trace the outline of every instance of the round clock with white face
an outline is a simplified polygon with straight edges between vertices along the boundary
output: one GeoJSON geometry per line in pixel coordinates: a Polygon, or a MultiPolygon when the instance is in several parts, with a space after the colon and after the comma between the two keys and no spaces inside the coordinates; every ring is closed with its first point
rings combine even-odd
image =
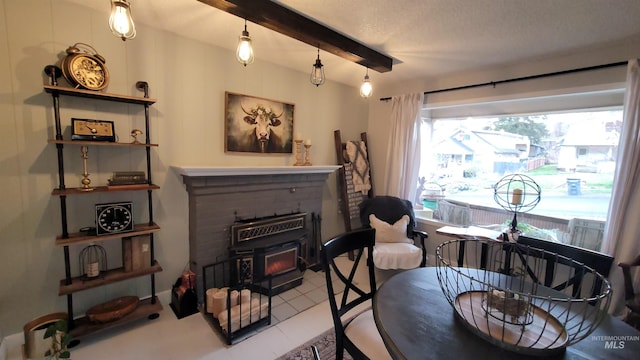
{"type": "Polygon", "coordinates": [[[102,235],[126,232],[133,231],[132,202],[122,202],[118,203],[96,204],[96,235],[102,235]]]}

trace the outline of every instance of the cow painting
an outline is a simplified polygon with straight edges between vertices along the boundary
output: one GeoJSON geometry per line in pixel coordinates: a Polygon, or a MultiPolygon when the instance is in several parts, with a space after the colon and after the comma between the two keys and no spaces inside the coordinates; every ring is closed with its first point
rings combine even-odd
{"type": "Polygon", "coordinates": [[[242,95],[227,93],[227,105],[226,114],[227,118],[226,131],[226,150],[236,152],[275,153],[292,153],[293,105],[281,103],[259,98],[254,98],[242,95]]]}
{"type": "Polygon", "coordinates": [[[255,151],[263,153],[270,152],[275,152],[282,147],[282,139],[271,129],[281,125],[281,120],[279,119],[282,115],[283,111],[278,115],[270,108],[266,109],[263,105],[259,105],[255,108],[253,108],[249,111],[241,106],[242,110],[248,115],[243,118],[245,122],[250,125],[255,125],[255,130],[248,132],[245,141],[246,141],[246,145],[251,151],[255,151]]]}

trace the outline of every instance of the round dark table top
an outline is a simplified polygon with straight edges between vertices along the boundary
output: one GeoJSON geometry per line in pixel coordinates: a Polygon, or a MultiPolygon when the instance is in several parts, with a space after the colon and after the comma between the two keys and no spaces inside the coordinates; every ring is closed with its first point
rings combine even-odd
{"type": "MultiPolygon", "coordinates": [[[[389,352],[394,359],[540,359],[540,357],[533,357],[505,350],[482,339],[466,328],[454,315],[454,310],[443,294],[438,282],[435,266],[404,271],[390,278],[380,286],[373,300],[373,307],[375,322],[389,352]]],[[[640,332],[617,318],[607,315],[597,329],[583,340],[567,348],[566,352],[549,358],[558,359],[622,359],[627,360],[640,358],[640,332]]]]}

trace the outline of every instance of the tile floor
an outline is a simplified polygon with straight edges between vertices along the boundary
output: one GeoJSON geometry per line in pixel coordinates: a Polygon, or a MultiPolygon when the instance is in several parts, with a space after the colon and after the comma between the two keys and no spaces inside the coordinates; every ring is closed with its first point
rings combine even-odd
{"type": "MultiPolygon", "coordinates": [[[[230,346],[225,344],[222,337],[213,329],[201,314],[197,313],[179,320],[174,315],[168,303],[163,302],[163,309],[158,319],[151,321],[144,320],[84,339],[71,353],[73,360],[95,360],[134,359],[138,360],[207,359],[233,360],[274,359],[327,330],[333,326],[326,291],[323,272],[307,271],[302,285],[274,297],[272,305],[272,326],[263,329],[247,339],[230,346]]],[[[24,340],[22,336],[9,336],[7,360],[21,360],[21,346],[24,340]]],[[[350,262],[346,257],[339,259],[345,263],[350,262]]]]}
{"type": "Polygon", "coordinates": [[[304,279],[301,285],[282,293],[272,297],[272,323],[283,321],[293,316],[327,300],[326,282],[324,272],[320,271],[316,272],[309,270],[304,273],[304,279]]]}

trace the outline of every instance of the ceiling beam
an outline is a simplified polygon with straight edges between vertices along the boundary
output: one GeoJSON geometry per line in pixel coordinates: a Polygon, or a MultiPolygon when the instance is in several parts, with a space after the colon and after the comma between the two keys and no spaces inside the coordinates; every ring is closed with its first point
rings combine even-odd
{"type": "Polygon", "coordinates": [[[203,3],[252,22],[274,31],[295,39],[345,59],[382,73],[392,71],[392,58],[374,50],[287,8],[270,1],[240,0],[197,0],[203,3]]]}

